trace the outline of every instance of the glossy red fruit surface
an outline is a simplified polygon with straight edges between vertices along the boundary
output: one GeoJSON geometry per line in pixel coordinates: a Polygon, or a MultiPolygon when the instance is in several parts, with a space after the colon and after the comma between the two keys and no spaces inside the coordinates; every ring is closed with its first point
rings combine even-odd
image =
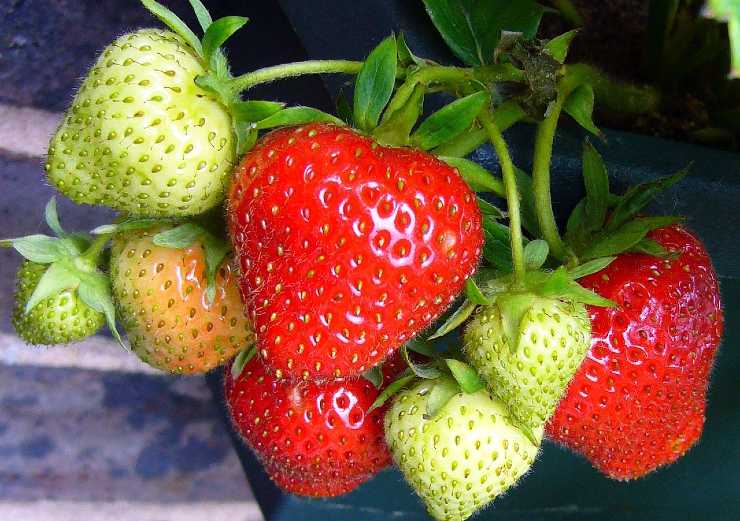
{"type": "Polygon", "coordinates": [[[465,279],[475,271],[481,252],[483,237],[475,195],[456,171],[429,154],[414,149],[384,147],[350,129],[323,123],[273,131],[246,155],[236,171],[231,187],[228,208],[230,234],[241,264],[241,289],[257,330],[259,353],[277,377],[324,379],[356,375],[378,363],[438,317],[464,288],[465,279]]]}
{"type": "Polygon", "coordinates": [[[621,254],[607,269],[579,280],[584,286],[617,303],[617,308],[591,307],[592,343],[588,356],[571,382],[566,396],[560,403],[546,430],[549,436],[588,458],[597,469],[617,480],[638,478],[679,458],[700,438],[704,422],[706,396],[710,373],[723,330],[723,316],[716,274],[706,251],[700,241],[683,228],[676,226],[653,231],[649,236],[669,250],[681,253],[677,258],[665,260],[642,254],[621,254]]]}
{"type": "Polygon", "coordinates": [[[225,394],[233,423],[242,437],[254,451],[278,485],[290,492],[310,496],[326,496],[340,494],[364,482],[390,463],[390,455],[386,446],[383,431],[383,408],[367,412],[380,392],[365,378],[348,381],[332,381],[321,384],[311,382],[278,380],[268,374],[262,362],[255,356],[235,381],[228,370],[226,374],[225,394]]]}

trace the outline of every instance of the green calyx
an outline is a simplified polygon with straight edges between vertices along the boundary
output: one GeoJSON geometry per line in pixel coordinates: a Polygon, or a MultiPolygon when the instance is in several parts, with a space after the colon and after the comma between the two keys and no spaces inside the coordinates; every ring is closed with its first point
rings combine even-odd
{"type": "MultiPolygon", "coordinates": [[[[109,235],[101,235],[94,239],[84,234],[64,232],[59,220],[56,205],[56,201],[53,197],[46,206],[45,215],[47,224],[56,236],[34,235],[0,241],[1,246],[13,248],[34,265],[45,266],[42,273],[34,271],[34,283],[31,291],[27,286],[24,290],[29,294],[22,296],[23,308],[17,312],[16,322],[21,323],[23,315],[27,315],[43,302],[55,299],[59,306],[63,302],[56,297],[66,292],[74,299],[78,299],[85,305],[104,318],[113,334],[120,343],[122,342],[115,325],[115,313],[109,279],[99,268],[102,263],[103,251],[110,237],[109,235]]],[[[91,329],[86,334],[93,334],[97,329],[91,329]]]]}
{"type": "Polygon", "coordinates": [[[624,195],[618,196],[610,192],[608,174],[602,158],[593,145],[586,139],[583,148],[583,176],[586,195],[576,206],[568,219],[565,237],[565,242],[578,259],[578,263],[570,266],[572,273],[577,273],[579,278],[604,268],[608,265],[608,260],[623,252],[640,252],[664,258],[673,254],[646,236],[650,231],[680,222],[681,218],[677,216],[641,216],[643,209],[658,194],[674,185],[687,175],[688,168],[670,176],[631,187],[624,195]]]}

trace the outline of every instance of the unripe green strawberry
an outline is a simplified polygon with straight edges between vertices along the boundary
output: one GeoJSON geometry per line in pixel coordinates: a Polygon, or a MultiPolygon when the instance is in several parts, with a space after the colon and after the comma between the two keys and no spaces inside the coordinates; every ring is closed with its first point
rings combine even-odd
{"type": "Polygon", "coordinates": [[[43,345],[65,344],[83,339],[96,333],[105,323],[105,315],[92,309],[80,299],[75,289],[66,289],[44,299],[27,312],[25,311],[26,305],[49,266],[25,260],[18,271],[17,280],[16,300],[12,320],[13,326],[20,337],[30,344],[43,345]]]}
{"type": "Polygon", "coordinates": [[[466,328],[464,350],[471,363],[478,371],[492,392],[507,405],[523,427],[533,430],[541,428],[552,414],[590,346],[590,322],[584,304],[539,296],[530,293],[518,294],[499,294],[492,306],[480,307],[466,328]]]}
{"type": "MultiPolygon", "coordinates": [[[[385,416],[386,440],[396,463],[411,485],[423,500],[431,516],[440,521],[463,521],[516,483],[519,478],[528,471],[535,459],[539,448],[513,423],[506,406],[483,389],[469,395],[459,391],[429,420],[426,411],[434,394],[434,386],[456,385],[446,378],[435,380],[425,380],[398,395],[385,416]]],[[[538,443],[542,434],[541,428],[534,438],[538,443]]]]}
{"type": "Polygon", "coordinates": [[[181,37],[170,31],[155,29],[143,29],[121,36],[106,48],[83,82],[71,106],[50,145],[46,167],[49,180],[64,194],[77,203],[104,205],[135,215],[158,216],[177,216],[199,214],[221,203],[235,157],[235,142],[230,115],[211,93],[197,86],[193,80],[206,72],[201,59],[181,37]]]}

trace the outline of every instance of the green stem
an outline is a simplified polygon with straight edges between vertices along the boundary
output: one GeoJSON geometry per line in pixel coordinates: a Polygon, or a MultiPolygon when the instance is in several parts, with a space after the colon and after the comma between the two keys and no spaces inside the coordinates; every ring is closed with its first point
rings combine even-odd
{"type": "Polygon", "coordinates": [[[245,91],[257,85],[283,79],[309,74],[337,73],[352,74],[357,74],[365,63],[361,61],[339,60],[310,60],[301,62],[295,62],[262,68],[242,75],[229,80],[228,87],[233,93],[245,91]]]}
{"type": "Polygon", "coordinates": [[[88,248],[81,256],[81,258],[90,262],[97,266],[100,256],[105,247],[113,235],[112,233],[97,235],[90,246],[88,248]]]}
{"type": "Polygon", "coordinates": [[[552,0],[553,5],[560,13],[563,18],[574,28],[582,27],[584,24],[584,20],[582,16],[571,0],[552,0]]]}
{"type": "Polygon", "coordinates": [[[413,92],[417,85],[422,85],[426,86],[432,83],[441,83],[457,85],[461,83],[469,81],[474,78],[470,69],[447,66],[428,66],[420,69],[414,73],[408,76],[406,80],[396,91],[389,103],[385,112],[384,121],[404,105],[413,92]]]}
{"type": "Polygon", "coordinates": [[[563,88],[564,82],[561,83],[556,100],[550,105],[547,115],[543,121],[538,124],[535,139],[532,177],[535,200],[535,208],[541,233],[548,243],[551,254],[561,261],[567,257],[567,249],[560,235],[554,215],[552,204],[550,186],[550,166],[554,137],[559,117],[566,99],[572,90],[563,88]]]}
{"type": "Polygon", "coordinates": [[[513,163],[506,143],[490,112],[484,109],[479,116],[480,121],[487,133],[497,155],[502,172],[509,214],[509,223],[511,239],[512,260],[514,272],[514,289],[523,289],[525,271],[519,197],[513,163]]]}

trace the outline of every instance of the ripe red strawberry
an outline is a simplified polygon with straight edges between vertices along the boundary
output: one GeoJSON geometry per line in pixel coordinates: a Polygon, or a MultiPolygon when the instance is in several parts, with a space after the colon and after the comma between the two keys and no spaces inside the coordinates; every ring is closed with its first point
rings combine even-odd
{"type": "Polygon", "coordinates": [[[698,239],[678,225],[653,231],[648,236],[668,250],[679,253],[677,258],[665,260],[644,254],[623,253],[605,269],[580,280],[582,285],[617,303],[617,308],[591,307],[592,343],[588,356],[571,382],[567,393],[547,427],[549,436],[588,458],[596,468],[613,478],[626,480],[640,477],[675,460],[686,452],[701,436],[705,415],[705,403],[710,371],[723,330],[723,317],[717,279],[708,254],[698,239]]]}
{"type": "Polygon", "coordinates": [[[279,130],[267,135],[244,159],[234,174],[229,201],[229,230],[242,267],[241,290],[256,327],[260,355],[275,375],[319,379],[356,375],[379,362],[428,325],[454,300],[477,265],[482,245],[481,217],[474,196],[457,171],[428,154],[411,148],[387,148],[349,129],[323,123],[279,130]]]}
{"type": "Polygon", "coordinates": [[[390,463],[390,455],[384,441],[383,424],[384,408],[366,413],[380,392],[365,378],[348,381],[336,380],[321,384],[313,382],[278,380],[268,374],[261,360],[254,357],[235,380],[227,370],[225,392],[230,413],[236,429],[258,456],[275,482],[289,492],[309,496],[331,496],[347,492],[364,482],[390,463]]]}

